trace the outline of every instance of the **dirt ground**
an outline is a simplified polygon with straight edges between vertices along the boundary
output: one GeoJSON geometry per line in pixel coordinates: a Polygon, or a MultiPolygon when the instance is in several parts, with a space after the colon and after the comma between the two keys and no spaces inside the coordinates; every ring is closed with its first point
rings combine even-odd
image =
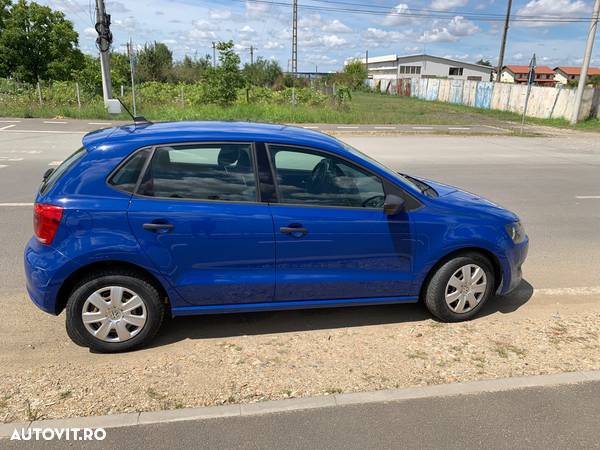
{"type": "Polygon", "coordinates": [[[478,319],[467,323],[445,324],[433,320],[420,305],[397,305],[180,318],[168,321],[151,348],[119,355],[94,354],[71,343],[64,332],[64,316],[52,317],[37,310],[23,293],[2,298],[5,313],[0,323],[0,420],[4,422],[178,408],[393,388],[566,371],[600,369],[600,291],[544,290],[534,293],[528,284],[509,297],[492,299],[478,319]]]}

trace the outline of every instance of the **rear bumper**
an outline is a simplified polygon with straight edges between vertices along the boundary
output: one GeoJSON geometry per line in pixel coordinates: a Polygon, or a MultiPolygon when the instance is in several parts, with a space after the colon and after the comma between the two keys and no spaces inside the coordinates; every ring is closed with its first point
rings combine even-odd
{"type": "Polygon", "coordinates": [[[522,266],[527,257],[529,244],[529,238],[528,237],[521,243],[512,245],[506,252],[502,262],[503,280],[498,290],[498,294],[505,295],[509,293],[519,286],[522,280],[522,266]]]}
{"type": "Polygon", "coordinates": [[[61,285],[62,280],[58,281],[56,275],[59,270],[65,266],[68,260],[64,255],[53,248],[39,243],[34,236],[28,243],[24,252],[24,261],[26,280],[26,288],[30,298],[37,307],[46,312],[55,315],[59,313],[56,303],[57,295],[61,285]]]}

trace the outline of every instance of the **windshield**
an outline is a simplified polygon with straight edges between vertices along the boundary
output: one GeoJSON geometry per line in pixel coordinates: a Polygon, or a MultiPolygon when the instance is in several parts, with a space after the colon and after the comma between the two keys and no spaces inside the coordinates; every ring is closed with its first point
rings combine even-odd
{"type": "Polygon", "coordinates": [[[381,169],[391,175],[402,180],[403,183],[419,193],[424,191],[414,182],[408,177],[393,170],[385,165],[362,152],[346,143],[338,139],[336,139],[346,150],[366,160],[375,166],[381,169]]]}

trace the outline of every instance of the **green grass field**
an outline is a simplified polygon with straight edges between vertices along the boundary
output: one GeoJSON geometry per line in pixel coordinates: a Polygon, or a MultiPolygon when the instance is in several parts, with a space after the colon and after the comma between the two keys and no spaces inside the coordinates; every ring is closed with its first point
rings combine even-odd
{"type": "MultiPolygon", "coordinates": [[[[400,97],[370,93],[357,92],[353,94],[352,100],[342,107],[336,107],[332,105],[315,106],[301,105],[294,107],[287,104],[254,104],[238,103],[228,108],[210,104],[199,106],[188,106],[184,108],[174,105],[141,104],[137,112],[151,120],[234,120],[291,123],[377,124],[473,125],[481,124],[502,126],[510,122],[520,122],[520,115],[510,112],[480,109],[447,103],[426,101],[409,97],[400,97]]],[[[84,106],[80,110],[73,106],[32,106],[0,105],[0,116],[25,117],[62,117],[107,119],[111,117],[105,112],[101,102],[84,106]]],[[[568,121],[560,119],[541,119],[527,118],[527,124],[533,124],[569,128],[568,121]]],[[[600,131],[600,119],[591,119],[576,125],[577,130],[600,131]]],[[[124,114],[118,117],[127,121],[128,117],[124,114]]]]}

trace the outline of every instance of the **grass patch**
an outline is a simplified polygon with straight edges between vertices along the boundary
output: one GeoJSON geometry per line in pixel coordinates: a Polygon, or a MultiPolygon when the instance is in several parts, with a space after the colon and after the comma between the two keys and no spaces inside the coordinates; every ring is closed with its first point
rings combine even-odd
{"type": "Polygon", "coordinates": [[[325,390],[325,393],[330,394],[341,394],[343,391],[344,390],[338,387],[330,387],[325,390]]]}
{"type": "Polygon", "coordinates": [[[501,342],[495,342],[492,350],[498,354],[502,358],[508,358],[511,352],[517,356],[521,357],[525,356],[526,352],[525,350],[512,344],[501,342]]]}
{"type": "Polygon", "coordinates": [[[406,353],[406,356],[410,359],[420,359],[427,360],[428,358],[428,354],[425,352],[421,350],[417,350],[415,351],[406,353]]]}
{"type": "Polygon", "coordinates": [[[28,421],[33,421],[40,420],[43,416],[39,407],[34,407],[30,401],[26,399],[25,404],[25,410],[26,416],[28,421]]]}
{"type": "MultiPolygon", "coordinates": [[[[521,116],[512,112],[481,109],[466,106],[434,101],[427,101],[411,97],[401,97],[376,93],[356,92],[348,103],[339,108],[328,102],[324,105],[298,105],[294,107],[286,103],[239,103],[226,107],[210,104],[183,107],[172,104],[140,104],[138,110],[140,114],[151,120],[159,121],[174,120],[232,120],[287,123],[375,124],[485,125],[506,126],[508,122],[520,123],[521,116]]],[[[0,107],[0,116],[11,117],[68,117],[84,119],[116,119],[129,120],[128,115],[111,116],[106,112],[101,101],[81,106],[81,110],[71,105],[59,105],[13,104],[6,102],[0,107]]],[[[545,119],[527,118],[527,124],[544,125],[554,127],[569,127],[568,121],[561,119],[545,119]]],[[[588,131],[600,131],[600,119],[590,119],[578,124],[575,128],[588,131]]]]}

